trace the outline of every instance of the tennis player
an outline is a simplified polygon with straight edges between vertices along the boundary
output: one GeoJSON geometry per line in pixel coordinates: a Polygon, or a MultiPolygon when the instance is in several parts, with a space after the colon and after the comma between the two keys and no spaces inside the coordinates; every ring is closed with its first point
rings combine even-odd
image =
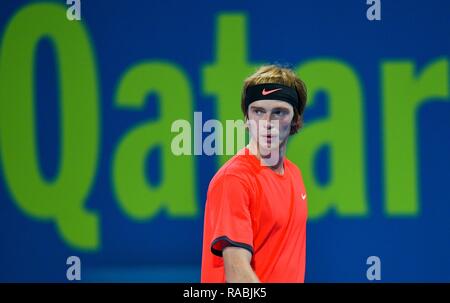
{"type": "Polygon", "coordinates": [[[261,67],[244,81],[241,105],[250,137],[249,144],[235,155],[221,167],[209,184],[205,208],[202,259],[201,282],[304,282],[305,268],[307,206],[307,197],[301,173],[297,166],[285,157],[288,138],[298,132],[302,125],[307,96],[305,85],[291,69],[275,65],[267,65],[261,67]]]}

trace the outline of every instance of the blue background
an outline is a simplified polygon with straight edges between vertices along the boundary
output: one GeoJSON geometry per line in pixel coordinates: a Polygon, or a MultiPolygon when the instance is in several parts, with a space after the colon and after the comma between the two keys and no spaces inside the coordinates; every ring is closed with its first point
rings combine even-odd
{"type": "MultiPolygon", "coordinates": [[[[382,264],[382,281],[409,282],[450,281],[450,194],[447,187],[450,174],[450,103],[432,101],[421,107],[418,117],[418,169],[420,184],[420,214],[415,217],[398,218],[385,216],[382,209],[383,200],[380,107],[380,62],[385,59],[412,59],[419,70],[430,61],[450,54],[450,1],[424,1],[412,0],[382,1],[382,20],[370,22],[366,18],[367,4],[362,0],[338,1],[327,0],[311,1],[113,1],[82,1],[82,19],[90,35],[97,60],[102,122],[101,152],[94,185],[89,195],[87,206],[101,214],[101,247],[99,251],[88,253],[71,248],[59,236],[53,223],[38,221],[24,215],[15,205],[0,172],[0,281],[66,281],[67,256],[76,255],[82,259],[82,281],[103,281],[198,282],[200,277],[200,269],[204,202],[208,183],[219,167],[217,158],[203,156],[195,158],[197,181],[195,192],[200,214],[195,218],[173,219],[163,213],[145,222],[135,222],[122,213],[113,194],[110,181],[112,156],[121,136],[139,122],[157,116],[156,102],[149,102],[143,111],[126,111],[115,108],[113,102],[119,79],[129,67],[141,61],[163,59],[181,66],[188,74],[194,94],[195,110],[202,111],[204,120],[216,117],[214,100],[203,95],[200,67],[215,60],[216,19],[219,13],[237,12],[246,14],[248,25],[248,53],[250,62],[277,62],[295,65],[314,58],[325,57],[338,58],[350,64],[359,77],[365,96],[365,116],[366,172],[370,212],[368,218],[345,218],[331,214],[308,223],[306,282],[366,281],[367,256],[380,256],[382,264]],[[277,37],[277,43],[270,42],[270,37],[277,37]]],[[[41,41],[37,54],[36,95],[38,122],[39,157],[43,175],[50,177],[56,173],[59,155],[58,138],[59,130],[57,78],[53,49],[47,41],[41,41]]],[[[0,35],[12,16],[23,7],[36,1],[2,1],[0,5],[0,35]]],[[[318,100],[317,105],[306,113],[306,123],[326,114],[325,102],[318,100]]],[[[150,156],[149,163],[158,163],[160,155],[156,153],[150,156]]],[[[148,171],[149,179],[158,179],[158,171],[148,171]]],[[[65,1],[53,1],[65,7],[65,1]]]]}

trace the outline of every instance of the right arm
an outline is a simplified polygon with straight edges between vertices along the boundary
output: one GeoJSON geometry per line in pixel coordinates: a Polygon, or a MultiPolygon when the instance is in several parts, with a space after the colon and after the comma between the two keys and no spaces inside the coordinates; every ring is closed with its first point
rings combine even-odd
{"type": "Polygon", "coordinates": [[[260,282],[257,276],[253,270],[250,263],[251,263],[252,254],[246,249],[238,247],[228,246],[223,249],[223,255],[225,274],[225,278],[226,282],[231,283],[258,283],[260,282]]]}

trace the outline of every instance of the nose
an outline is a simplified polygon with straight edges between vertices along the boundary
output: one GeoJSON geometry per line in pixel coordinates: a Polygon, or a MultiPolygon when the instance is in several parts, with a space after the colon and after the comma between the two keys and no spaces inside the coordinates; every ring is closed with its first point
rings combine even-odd
{"type": "Polygon", "coordinates": [[[273,123],[273,119],[272,121],[270,113],[269,114],[266,114],[263,120],[263,125],[264,129],[269,130],[270,130],[274,127],[273,123]]]}

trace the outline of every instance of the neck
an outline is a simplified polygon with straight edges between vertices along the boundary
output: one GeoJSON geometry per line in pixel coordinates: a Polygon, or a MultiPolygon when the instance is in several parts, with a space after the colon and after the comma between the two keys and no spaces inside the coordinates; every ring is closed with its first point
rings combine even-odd
{"type": "Polygon", "coordinates": [[[283,166],[286,150],[287,139],[280,144],[279,149],[272,151],[272,153],[278,153],[277,157],[278,161],[273,165],[269,165],[269,160],[273,155],[270,153],[264,152],[262,153],[255,139],[251,138],[249,143],[247,146],[251,154],[255,155],[259,159],[263,165],[267,166],[275,172],[279,174],[284,174],[284,164],[283,166]]]}

